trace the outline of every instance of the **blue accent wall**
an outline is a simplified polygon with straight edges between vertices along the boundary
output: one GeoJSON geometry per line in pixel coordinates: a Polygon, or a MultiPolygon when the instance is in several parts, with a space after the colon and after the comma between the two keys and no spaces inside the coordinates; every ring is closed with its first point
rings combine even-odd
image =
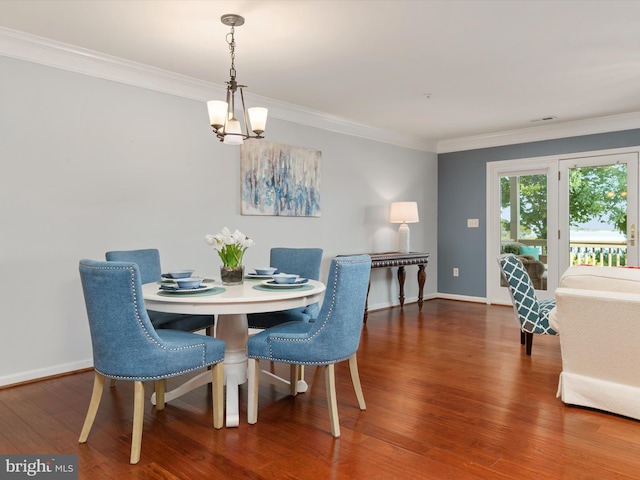
{"type": "Polygon", "coordinates": [[[640,129],[621,131],[488,148],[438,154],[438,293],[446,294],[486,298],[486,166],[487,162],[620,148],[640,145],[640,129]],[[468,218],[477,218],[480,222],[479,228],[467,228],[468,218]],[[459,268],[460,277],[452,277],[453,268],[459,268]]]}

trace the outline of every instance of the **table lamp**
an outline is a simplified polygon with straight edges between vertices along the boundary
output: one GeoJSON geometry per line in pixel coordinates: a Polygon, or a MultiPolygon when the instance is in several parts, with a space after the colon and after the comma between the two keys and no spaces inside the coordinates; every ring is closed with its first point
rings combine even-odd
{"type": "Polygon", "coordinates": [[[399,223],[401,224],[398,230],[398,252],[403,253],[408,253],[410,250],[410,230],[407,224],[410,223],[417,223],[419,220],[417,202],[395,202],[391,204],[390,215],[390,223],[399,223]]]}

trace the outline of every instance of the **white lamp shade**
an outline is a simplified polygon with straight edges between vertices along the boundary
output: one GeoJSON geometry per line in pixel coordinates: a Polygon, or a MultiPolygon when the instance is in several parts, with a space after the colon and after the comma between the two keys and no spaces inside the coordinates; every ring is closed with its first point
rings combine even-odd
{"type": "Polygon", "coordinates": [[[253,132],[260,134],[264,132],[266,128],[267,117],[268,113],[268,109],[263,107],[252,107],[247,110],[247,112],[251,126],[253,132]]]}
{"type": "Polygon", "coordinates": [[[218,128],[224,126],[228,113],[228,106],[227,102],[219,101],[216,100],[212,101],[208,101],[207,105],[210,121],[210,125],[215,126],[218,128]]]}
{"type": "Polygon", "coordinates": [[[395,202],[391,204],[390,213],[390,223],[415,223],[419,222],[417,202],[395,202]]]}
{"type": "Polygon", "coordinates": [[[229,119],[225,128],[225,136],[223,142],[224,144],[235,145],[239,145],[243,143],[243,139],[242,135],[240,122],[234,118],[233,119],[229,119]]]}

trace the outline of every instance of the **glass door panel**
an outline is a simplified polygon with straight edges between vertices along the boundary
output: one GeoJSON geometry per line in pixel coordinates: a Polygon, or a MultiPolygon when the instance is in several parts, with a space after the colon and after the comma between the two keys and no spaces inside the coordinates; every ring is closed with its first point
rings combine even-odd
{"type": "MultiPolygon", "coordinates": [[[[527,270],[536,290],[547,290],[547,239],[548,235],[547,220],[547,191],[548,177],[546,173],[523,175],[509,175],[500,177],[500,253],[514,253],[518,256],[527,270]]],[[[504,281],[501,277],[501,286],[505,286],[504,281]]]]}
{"type": "Polygon", "coordinates": [[[489,303],[511,304],[511,298],[506,284],[502,278],[497,259],[501,254],[510,253],[517,255],[525,266],[540,299],[552,297],[556,286],[557,266],[552,260],[557,257],[557,240],[549,232],[557,232],[557,210],[552,199],[557,199],[557,159],[535,159],[528,163],[520,161],[508,161],[492,162],[487,165],[487,296],[489,303]]]}
{"type": "Polygon", "coordinates": [[[561,208],[560,251],[560,262],[564,270],[570,266],[584,264],[599,266],[614,266],[637,265],[636,227],[637,223],[637,188],[638,162],[636,153],[620,154],[562,160],[560,164],[560,204],[561,208]]]}

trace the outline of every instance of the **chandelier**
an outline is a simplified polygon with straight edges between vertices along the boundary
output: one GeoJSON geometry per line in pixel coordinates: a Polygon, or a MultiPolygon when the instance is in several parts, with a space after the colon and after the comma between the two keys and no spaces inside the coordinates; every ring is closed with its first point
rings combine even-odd
{"type": "Polygon", "coordinates": [[[226,38],[230,51],[231,62],[230,73],[230,79],[227,83],[226,101],[208,101],[207,106],[211,125],[216,136],[225,144],[236,145],[242,144],[244,139],[253,138],[263,138],[267,119],[268,109],[261,107],[246,108],[243,92],[247,85],[239,85],[236,80],[235,59],[235,43],[234,32],[236,27],[244,24],[244,17],[234,14],[226,14],[221,17],[221,22],[232,28],[226,38]],[[235,96],[237,91],[240,95],[242,111],[242,123],[235,113],[235,96]]]}

